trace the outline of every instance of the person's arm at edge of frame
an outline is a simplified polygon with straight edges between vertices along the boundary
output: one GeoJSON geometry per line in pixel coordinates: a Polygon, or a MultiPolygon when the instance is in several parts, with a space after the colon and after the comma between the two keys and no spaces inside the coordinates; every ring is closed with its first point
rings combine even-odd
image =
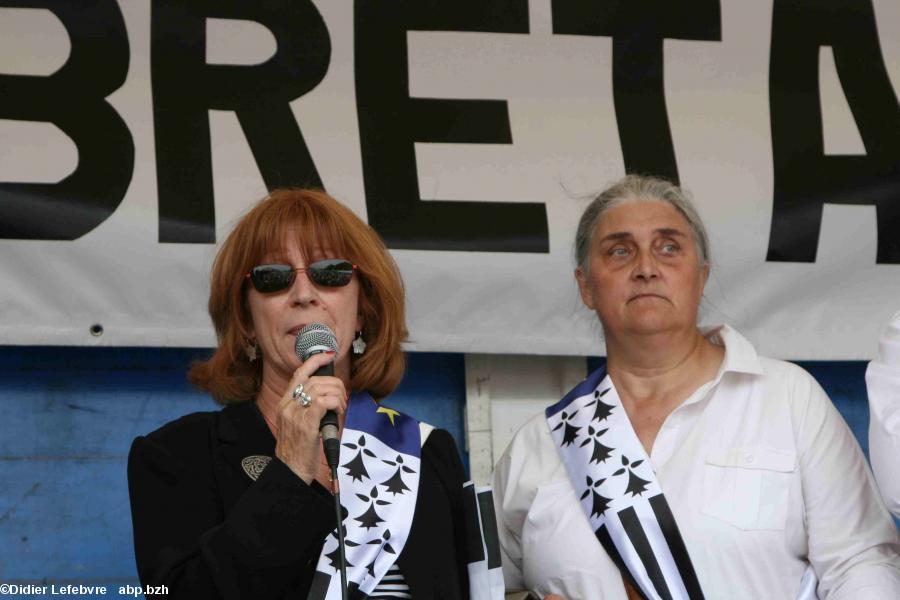
{"type": "Polygon", "coordinates": [[[900,540],[896,529],[879,496],[871,473],[856,439],[824,391],[810,375],[803,371],[803,375],[795,378],[791,385],[791,408],[798,451],[808,543],[808,557],[819,579],[818,593],[823,600],[852,599],[895,599],[900,597],[900,540]]]}
{"type": "Polygon", "coordinates": [[[869,432],[869,450],[872,467],[881,495],[888,508],[894,516],[900,518],[900,311],[898,311],[886,327],[879,342],[878,356],[867,367],[866,380],[870,413],[869,432]]]}

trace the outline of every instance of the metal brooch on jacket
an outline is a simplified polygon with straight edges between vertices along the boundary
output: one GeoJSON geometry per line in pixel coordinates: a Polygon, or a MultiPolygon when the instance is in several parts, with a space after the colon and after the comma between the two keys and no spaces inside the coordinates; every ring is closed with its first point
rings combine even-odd
{"type": "Polygon", "coordinates": [[[244,471],[253,481],[257,480],[261,473],[271,460],[272,457],[260,455],[251,455],[242,459],[241,464],[244,471]]]}

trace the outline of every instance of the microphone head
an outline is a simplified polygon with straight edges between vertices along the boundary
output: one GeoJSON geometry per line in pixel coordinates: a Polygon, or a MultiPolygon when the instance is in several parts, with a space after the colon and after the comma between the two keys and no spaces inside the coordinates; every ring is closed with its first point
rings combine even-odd
{"type": "Polygon", "coordinates": [[[327,325],[320,323],[312,323],[303,327],[297,335],[295,342],[295,352],[300,361],[304,362],[311,356],[318,353],[332,351],[336,353],[340,350],[334,332],[327,325]]]}

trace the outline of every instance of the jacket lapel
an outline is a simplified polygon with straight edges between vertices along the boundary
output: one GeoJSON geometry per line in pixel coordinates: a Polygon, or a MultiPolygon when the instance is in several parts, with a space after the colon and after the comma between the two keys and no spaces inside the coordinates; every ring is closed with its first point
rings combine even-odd
{"type": "Polygon", "coordinates": [[[275,440],[254,401],[226,406],[219,414],[218,424],[214,442],[218,450],[219,458],[220,484],[226,509],[229,509],[252,484],[270,460],[274,457],[275,440]]]}

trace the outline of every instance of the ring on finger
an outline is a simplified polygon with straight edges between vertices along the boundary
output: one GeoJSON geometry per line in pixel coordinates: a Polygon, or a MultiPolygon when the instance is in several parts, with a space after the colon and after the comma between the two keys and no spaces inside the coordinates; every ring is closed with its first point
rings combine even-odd
{"type": "Polygon", "coordinates": [[[303,384],[298,384],[294,389],[292,393],[292,398],[295,400],[299,400],[301,396],[304,392],[304,388],[303,384]]]}
{"type": "Polygon", "coordinates": [[[305,392],[301,392],[298,398],[298,402],[302,407],[306,408],[310,406],[312,402],[312,397],[305,392]]]}

